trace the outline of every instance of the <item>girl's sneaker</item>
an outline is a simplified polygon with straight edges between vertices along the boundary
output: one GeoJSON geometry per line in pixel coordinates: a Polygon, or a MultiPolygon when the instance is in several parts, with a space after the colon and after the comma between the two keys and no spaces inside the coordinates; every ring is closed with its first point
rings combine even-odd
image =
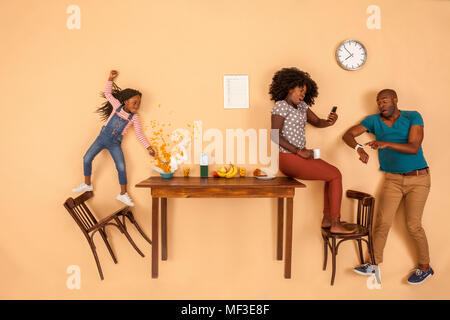
{"type": "Polygon", "coordinates": [[[80,192],[92,191],[93,189],[92,184],[90,185],[88,185],[84,183],[82,183],[82,184],[73,189],[72,190],[72,191],[77,193],[80,192]]]}
{"type": "Polygon", "coordinates": [[[419,268],[414,271],[408,279],[407,283],[414,285],[420,284],[433,275],[434,273],[433,269],[430,266],[427,272],[425,272],[420,269],[419,268]]]}
{"type": "Polygon", "coordinates": [[[128,195],[128,193],[124,193],[126,194],[120,194],[115,198],[118,200],[131,207],[135,205],[134,204],[131,199],[128,195]]]}

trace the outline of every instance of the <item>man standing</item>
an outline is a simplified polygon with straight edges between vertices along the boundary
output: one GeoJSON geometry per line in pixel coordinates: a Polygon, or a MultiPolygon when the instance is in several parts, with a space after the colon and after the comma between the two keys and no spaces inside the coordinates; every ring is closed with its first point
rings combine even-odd
{"type": "Polygon", "coordinates": [[[408,284],[420,284],[435,273],[430,266],[429,252],[427,239],[421,223],[424,208],[430,189],[430,173],[421,146],[424,137],[423,120],[420,114],[416,111],[404,111],[397,108],[398,99],[395,91],[391,89],[384,89],[377,94],[377,102],[379,114],[369,115],[358,125],[352,127],[344,134],[343,139],[347,145],[355,149],[361,161],[367,164],[369,157],[362,146],[356,142],[355,137],[359,136],[365,132],[373,133],[377,139],[365,144],[378,151],[380,167],[381,171],[385,172],[385,179],[382,189],[374,230],[373,242],[375,260],[374,265],[367,263],[354,269],[358,274],[369,275],[373,274],[383,260],[383,253],[389,230],[396,212],[401,202],[404,200],[407,229],[417,249],[419,258],[418,267],[408,278],[408,284]]]}

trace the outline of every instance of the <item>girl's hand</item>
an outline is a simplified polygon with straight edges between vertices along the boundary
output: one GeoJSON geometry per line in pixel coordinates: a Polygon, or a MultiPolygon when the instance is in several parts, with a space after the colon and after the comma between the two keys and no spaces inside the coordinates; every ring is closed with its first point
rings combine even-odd
{"type": "Polygon", "coordinates": [[[147,149],[149,152],[150,156],[154,157],[156,156],[156,152],[150,145],[147,149]]]}
{"type": "Polygon", "coordinates": [[[109,81],[113,81],[118,75],[119,74],[118,71],[115,70],[111,70],[110,73],[109,77],[109,81]]]}

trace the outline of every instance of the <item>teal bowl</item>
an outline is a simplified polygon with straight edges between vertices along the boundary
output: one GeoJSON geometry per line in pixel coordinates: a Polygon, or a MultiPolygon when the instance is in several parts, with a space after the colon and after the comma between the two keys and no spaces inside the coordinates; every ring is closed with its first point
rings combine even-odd
{"type": "Polygon", "coordinates": [[[173,172],[171,173],[160,173],[161,177],[165,179],[169,179],[173,177],[173,172]]]}

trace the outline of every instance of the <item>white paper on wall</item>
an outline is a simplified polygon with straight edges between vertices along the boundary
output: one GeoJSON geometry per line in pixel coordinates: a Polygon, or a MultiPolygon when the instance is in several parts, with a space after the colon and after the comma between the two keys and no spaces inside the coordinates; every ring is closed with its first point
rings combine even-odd
{"type": "Polygon", "coordinates": [[[249,100],[248,79],[248,75],[224,75],[224,109],[243,108],[249,108],[249,100]]]}

